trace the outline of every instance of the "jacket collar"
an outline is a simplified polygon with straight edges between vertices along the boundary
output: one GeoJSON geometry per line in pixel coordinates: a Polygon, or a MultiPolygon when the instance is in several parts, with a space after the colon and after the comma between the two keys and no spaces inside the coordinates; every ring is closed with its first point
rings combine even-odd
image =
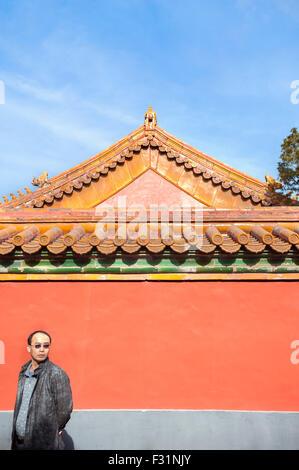
{"type": "MultiPolygon", "coordinates": [[[[46,360],[40,363],[38,368],[35,369],[35,375],[39,375],[46,369],[49,362],[49,361],[48,357],[46,360]]],[[[21,370],[21,374],[24,375],[28,367],[31,363],[31,360],[30,360],[22,366],[21,370]]]]}

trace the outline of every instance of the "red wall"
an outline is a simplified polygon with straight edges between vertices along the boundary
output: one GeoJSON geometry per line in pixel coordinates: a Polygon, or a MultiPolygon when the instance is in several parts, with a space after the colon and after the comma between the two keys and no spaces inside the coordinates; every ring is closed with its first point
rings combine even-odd
{"type": "Polygon", "coordinates": [[[299,338],[299,291],[297,282],[216,282],[93,282],[4,282],[0,284],[0,340],[5,344],[5,364],[0,365],[0,410],[12,409],[14,405],[17,377],[21,364],[30,359],[25,346],[27,337],[34,329],[45,329],[53,336],[50,358],[67,371],[71,379],[75,409],[213,409],[299,411],[299,365],[291,361],[291,343],[299,338]]]}

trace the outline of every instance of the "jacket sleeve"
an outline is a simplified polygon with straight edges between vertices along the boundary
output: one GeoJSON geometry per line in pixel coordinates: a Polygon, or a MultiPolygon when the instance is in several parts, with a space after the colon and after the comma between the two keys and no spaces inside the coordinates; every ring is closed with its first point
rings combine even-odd
{"type": "Polygon", "coordinates": [[[59,430],[62,430],[70,419],[71,413],[73,408],[72,393],[69,379],[67,375],[62,369],[58,369],[52,376],[51,385],[56,411],[57,421],[59,430]]]}
{"type": "Polygon", "coordinates": [[[14,444],[15,434],[17,415],[20,407],[20,403],[24,384],[20,373],[19,375],[17,388],[17,392],[14,409],[13,418],[12,430],[11,437],[12,447],[11,445],[12,450],[14,448],[14,444]]]}

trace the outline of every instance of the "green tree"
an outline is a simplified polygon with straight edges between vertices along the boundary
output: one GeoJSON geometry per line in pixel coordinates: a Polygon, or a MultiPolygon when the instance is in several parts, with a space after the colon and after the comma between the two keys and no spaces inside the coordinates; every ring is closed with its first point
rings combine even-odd
{"type": "Polygon", "coordinates": [[[293,128],[288,136],[284,140],[281,146],[282,152],[280,156],[280,160],[278,164],[278,169],[280,180],[283,186],[283,191],[289,190],[290,191],[299,192],[299,134],[296,128],[293,128]]]}

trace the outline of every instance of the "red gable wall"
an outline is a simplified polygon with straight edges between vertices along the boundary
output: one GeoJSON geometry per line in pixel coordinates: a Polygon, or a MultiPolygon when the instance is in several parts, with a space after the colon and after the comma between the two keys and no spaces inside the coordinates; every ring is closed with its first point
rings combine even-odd
{"type": "Polygon", "coordinates": [[[168,207],[172,206],[181,207],[185,205],[196,207],[207,207],[174,185],[163,178],[152,170],[148,170],[134,181],[116,194],[97,206],[98,208],[109,204],[116,208],[120,204],[126,204],[127,207],[139,205],[143,205],[146,209],[153,205],[163,205],[168,207]],[[123,198],[120,201],[119,198],[123,198]]]}

